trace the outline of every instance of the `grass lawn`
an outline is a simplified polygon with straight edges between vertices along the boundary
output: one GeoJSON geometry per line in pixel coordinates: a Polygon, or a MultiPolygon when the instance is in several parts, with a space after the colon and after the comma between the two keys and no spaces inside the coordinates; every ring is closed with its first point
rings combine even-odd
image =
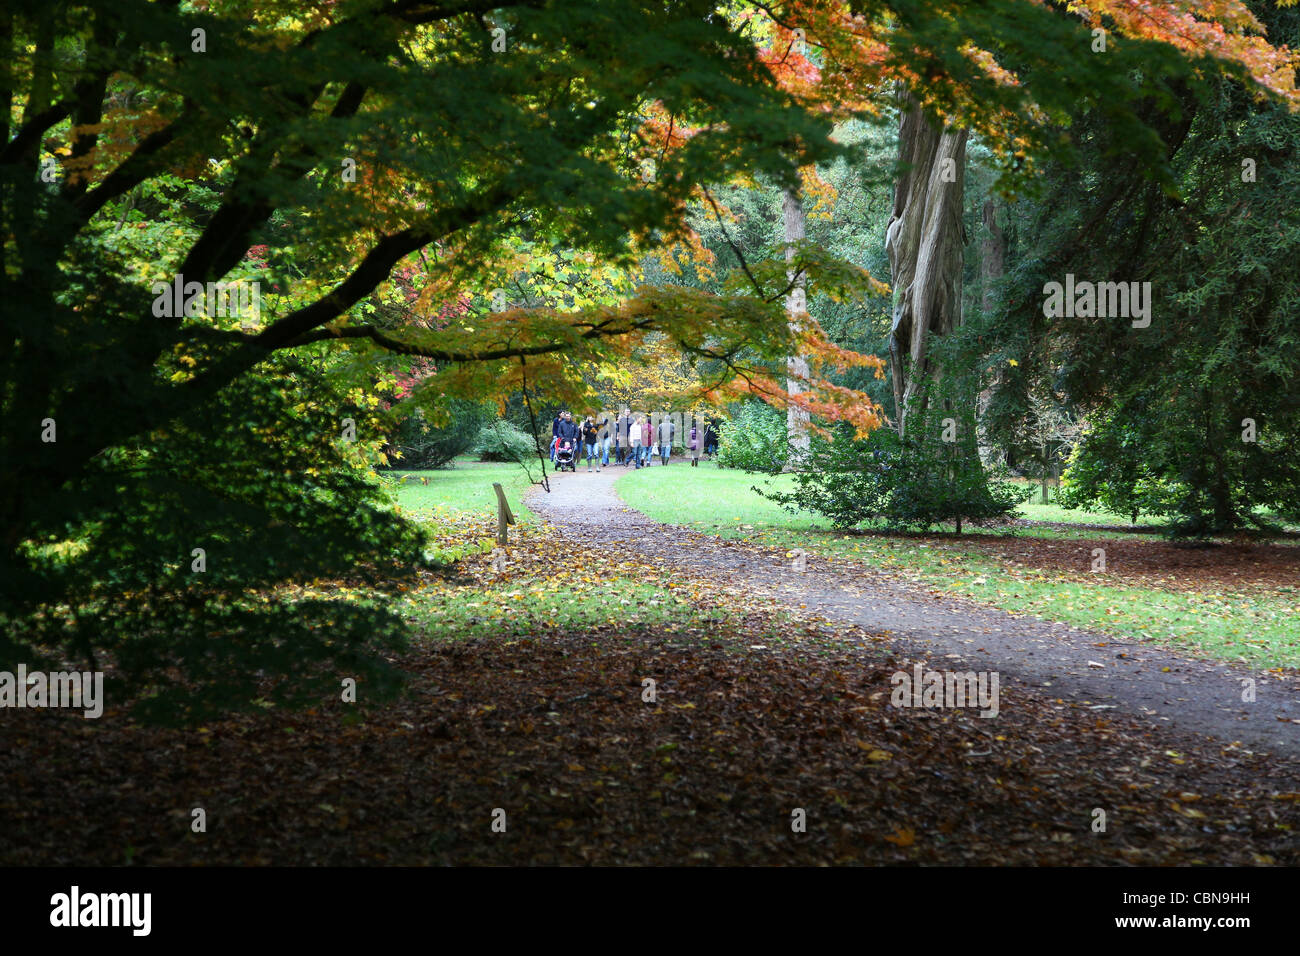
{"type": "Polygon", "coordinates": [[[1064,508],[1056,503],[1056,488],[1049,488],[1049,504],[1042,503],[1040,486],[1039,482],[1018,480],[1012,482],[1020,487],[1033,489],[1035,495],[1020,507],[1020,515],[1027,520],[1087,525],[1130,527],[1155,529],[1161,527],[1160,519],[1140,515],[1135,525],[1131,521],[1131,516],[1104,511],[1091,511],[1064,508]]]}
{"type": "Polygon", "coordinates": [[[534,518],[523,502],[523,497],[530,486],[529,473],[516,463],[479,462],[465,456],[453,461],[454,467],[427,471],[393,471],[384,473],[385,479],[395,493],[400,508],[418,515],[442,512],[480,514],[495,517],[497,505],[493,482],[501,483],[512,511],[519,522],[526,523],[534,518]]]}
{"type": "MultiPolygon", "coordinates": [[[[1190,587],[1173,575],[1159,583],[1125,575],[1113,566],[1109,575],[1091,574],[1083,562],[1074,574],[1034,566],[1032,561],[1005,560],[989,552],[987,545],[1010,541],[1020,553],[1033,550],[1033,541],[1091,540],[1160,545],[1153,535],[1027,527],[979,530],[965,538],[949,534],[909,535],[833,531],[827,521],[810,514],[792,514],[750,490],[756,485],[790,486],[791,476],[768,477],[708,466],[670,468],[637,470],[619,479],[617,489],[625,501],[656,520],[689,526],[701,532],[787,549],[798,547],[826,556],[861,562],[906,576],[925,585],[1012,611],[1062,621],[1134,640],[1157,642],[1204,655],[1262,666],[1300,666],[1300,589],[1289,587],[1190,587]]],[[[1062,509],[1030,502],[1021,509],[1026,518],[1053,521],[1062,509]]],[[[1099,523],[1127,524],[1126,517],[1090,516],[1099,523]]]]}
{"type": "MultiPolygon", "coordinates": [[[[773,476],[750,474],[702,463],[697,469],[686,466],[686,474],[680,474],[673,464],[661,473],[654,468],[635,470],[619,480],[619,493],[640,510],[658,520],[693,526],[729,537],[744,537],[746,532],[735,530],[745,523],[801,531],[810,529],[831,530],[830,522],[810,513],[792,514],[752,491],[754,485],[765,489],[791,490],[795,481],[791,475],[773,476]],[[666,475],[674,479],[667,484],[657,480],[666,475]]],[[[1054,503],[1042,505],[1037,490],[1034,498],[1020,507],[1020,516],[1027,520],[1082,525],[1129,526],[1129,516],[1065,509],[1054,503]]],[[[1063,539],[1126,537],[1127,532],[1043,526],[1019,526],[1014,529],[1019,535],[1063,539]]],[[[1007,529],[967,527],[970,534],[1005,534],[1007,529]]],[[[1156,520],[1142,517],[1136,527],[1153,528],[1160,526],[1156,520]]]]}
{"type": "MultiPolygon", "coordinates": [[[[529,528],[535,517],[521,502],[531,483],[527,472],[518,465],[457,459],[453,469],[389,473],[400,508],[436,523],[437,552],[445,558],[469,558],[461,570],[473,576],[461,581],[437,580],[407,594],[400,611],[423,641],[434,642],[480,637],[517,638],[541,633],[612,627],[624,630],[677,628],[695,633],[703,640],[730,615],[722,613],[702,615],[698,592],[686,589],[670,574],[660,575],[636,563],[575,554],[563,542],[542,540],[529,528]],[[480,555],[494,547],[496,497],[491,483],[500,481],[520,525],[511,528],[510,573],[500,577],[484,571],[480,555]]],[[[765,640],[779,637],[780,629],[760,634],[765,640]]]]}

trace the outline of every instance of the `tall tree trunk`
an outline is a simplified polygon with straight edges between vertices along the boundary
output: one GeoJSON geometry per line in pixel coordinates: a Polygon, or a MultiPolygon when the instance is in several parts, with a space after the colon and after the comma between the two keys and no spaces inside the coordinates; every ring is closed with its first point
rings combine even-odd
{"type": "Polygon", "coordinates": [[[1049,470],[1050,472],[1047,444],[1048,443],[1044,442],[1040,444],[1040,453],[1042,465],[1041,478],[1041,500],[1044,505],[1049,504],[1049,470]]]}
{"type": "MultiPolygon", "coordinates": [[[[996,309],[995,285],[1005,272],[1006,238],[997,221],[997,203],[992,195],[985,199],[982,209],[982,219],[984,231],[981,241],[982,310],[987,317],[996,309]]],[[[977,396],[977,421],[982,423],[989,403],[1001,373],[1000,368],[977,396]]],[[[981,459],[987,464],[992,454],[992,449],[980,444],[981,459]]]]}
{"type": "Polygon", "coordinates": [[[993,195],[985,199],[982,209],[982,221],[985,228],[985,233],[981,241],[982,308],[986,314],[991,313],[996,307],[994,288],[997,280],[1004,274],[1005,266],[1006,243],[1005,236],[997,221],[997,204],[993,195]]]}
{"type": "MultiPolygon", "coordinates": [[[[783,194],[783,205],[785,252],[787,263],[794,258],[795,243],[805,238],[805,216],[800,196],[797,192],[788,190],[783,194]]],[[[807,452],[809,445],[809,412],[791,403],[787,413],[787,431],[791,463],[807,452]]],[[[786,274],[794,285],[786,301],[786,309],[792,332],[797,332],[802,326],[802,315],[807,312],[806,293],[806,281],[802,275],[797,278],[793,269],[786,274]]],[[[809,375],[808,361],[802,356],[796,354],[787,358],[787,391],[792,395],[805,391],[804,383],[809,375]]]]}
{"type": "Polygon", "coordinates": [[[938,127],[926,117],[911,94],[903,93],[899,138],[900,177],[896,185],[893,212],[887,229],[886,242],[894,291],[894,302],[890,342],[890,358],[896,416],[901,434],[905,434],[909,406],[923,385],[939,372],[927,359],[928,337],[946,335],[960,325],[964,236],[962,211],[967,131],[938,127]]]}

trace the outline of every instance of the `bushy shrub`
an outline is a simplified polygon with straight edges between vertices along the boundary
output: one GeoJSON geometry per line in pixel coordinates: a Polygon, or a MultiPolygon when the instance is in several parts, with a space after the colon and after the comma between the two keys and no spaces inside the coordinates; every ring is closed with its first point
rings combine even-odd
{"type": "Polygon", "coordinates": [[[506,420],[498,420],[484,425],[479,432],[472,453],[482,461],[517,462],[535,457],[537,452],[534,440],[523,430],[506,420]]]}
{"type": "Polygon", "coordinates": [[[402,456],[391,464],[406,469],[431,469],[444,467],[456,457],[469,452],[474,445],[489,414],[484,406],[475,402],[452,400],[448,403],[449,418],[443,426],[435,426],[418,410],[401,422],[393,443],[402,456]]]}
{"type": "Polygon", "coordinates": [[[1068,462],[1059,499],[1062,507],[1109,511],[1136,519],[1140,514],[1165,518],[1164,533],[1172,538],[1206,538],[1238,529],[1254,528],[1272,534],[1281,530],[1275,519],[1294,520],[1300,471],[1284,460],[1290,449],[1285,438],[1270,433],[1259,442],[1242,442],[1237,432],[1216,423],[1221,442],[1202,453],[1209,441],[1196,429],[1203,420],[1187,409],[1164,402],[1159,414],[1150,414],[1150,402],[1134,404],[1097,417],[1068,462]]]}
{"type": "Polygon", "coordinates": [[[887,482],[889,493],[884,518],[887,527],[926,530],[943,523],[954,522],[959,533],[964,522],[979,526],[995,523],[1013,516],[1019,506],[1033,496],[1035,489],[1010,483],[1005,471],[986,469],[974,448],[941,440],[938,430],[918,430],[921,434],[902,443],[887,482]]]}
{"type": "Polygon", "coordinates": [[[719,429],[719,450],[716,459],[720,465],[752,472],[776,473],[781,471],[787,462],[789,454],[785,413],[761,402],[749,402],[730,420],[722,422],[719,429]]]}
{"type": "Polygon", "coordinates": [[[72,488],[74,521],[45,524],[24,550],[21,583],[34,600],[31,608],[0,602],[0,671],[21,660],[34,669],[60,669],[67,660],[94,671],[107,664],[107,700],[129,704],[133,718],[187,724],[243,709],[262,713],[261,707],[320,706],[321,700],[338,699],[339,674],[354,675],[375,701],[397,692],[405,678],[393,662],[410,632],[395,603],[416,568],[427,566],[428,535],[423,526],[394,511],[388,496],[370,474],[368,462],[379,445],[368,440],[381,422],[372,409],[351,404],[346,393],[296,356],[270,356],[264,368],[155,433],[106,449],[72,488]],[[281,583],[343,580],[366,587],[289,589],[281,583]],[[354,418],[359,436],[353,442],[337,440],[340,415],[354,418]]]}
{"type": "Polygon", "coordinates": [[[1176,511],[1177,489],[1169,482],[1161,479],[1146,465],[1141,448],[1144,436],[1135,429],[1113,427],[1111,422],[1103,420],[1099,427],[1087,433],[1068,459],[1057,500],[1066,509],[1100,510],[1128,516],[1134,523],[1140,515],[1167,516],[1176,511]]]}
{"type": "Polygon", "coordinates": [[[813,434],[803,468],[795,477],[795,490],[788,492],[757,490],[792,512],[811,511],[825,516],[838,528],[851,528],[866,522],[879,522],[891,530],[927,530],[946,522],[982,525],[1004,519],[1033,494],[1033,489],[1018,488],[999,474],[987,473],[970,441],[944,441],[943,418],[951,419],[959,435],[966,426],[973,437],[974,421],[962,422],[960,414],[931,411],[928,415],[912,414],[907,441],[889,428],[881,428],[865,440],[855,440],[851,427],[839,426],[828,440],[813,434]]]}

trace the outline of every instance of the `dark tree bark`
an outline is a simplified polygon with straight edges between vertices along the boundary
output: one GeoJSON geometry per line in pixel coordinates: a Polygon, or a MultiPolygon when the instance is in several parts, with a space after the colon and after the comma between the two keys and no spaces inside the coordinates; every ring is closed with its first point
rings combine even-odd
{"type": "Polygon", "coordinates": [[[993,196],[985,199],[982,209],[982,221],[986,231],[981,241],[982,262],[981,267],[981,274],[983,282],[982,297],[982,306],[986,314],[992,312],[996,305],[994,289],[997,280],[1005,273],[1006,237],[997,222],[997,204],[993,196]]]}

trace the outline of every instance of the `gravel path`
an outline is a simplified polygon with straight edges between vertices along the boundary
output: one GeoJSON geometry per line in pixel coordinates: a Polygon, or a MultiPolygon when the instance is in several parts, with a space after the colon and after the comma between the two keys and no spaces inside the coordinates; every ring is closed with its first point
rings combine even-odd
{"type": "Polygon", "coordinates": [[[1077,706],[1135,716],[1180,735],[1198,737],[1206,748],[1222,749],[1235,743],[1245,750],[1300,757],[1300,681],[1292,674],[1262,672],[1181,656],[1153,645],[1126,642],[1064,624],[1016,615],[933,592],[857,565],[808,557],[805,572],[794,572],[784,552],[704,535],[684,528],[661,524],[626,506],[613,487],[624,470],[611,468],[599,473],[578,472],[550,477],[551,492],[536,488],[528,505],[578,543],[635,550],[646,560],[664,567],[679,566],[832,621],[852,622],[887,635],[899,655],[944,657],[944,669],[998,671],[1002,685],[1018,684],[1077,706]],[[1255,680],[1255,702],[1242,702],[1245,679],[1255,680]]]}

